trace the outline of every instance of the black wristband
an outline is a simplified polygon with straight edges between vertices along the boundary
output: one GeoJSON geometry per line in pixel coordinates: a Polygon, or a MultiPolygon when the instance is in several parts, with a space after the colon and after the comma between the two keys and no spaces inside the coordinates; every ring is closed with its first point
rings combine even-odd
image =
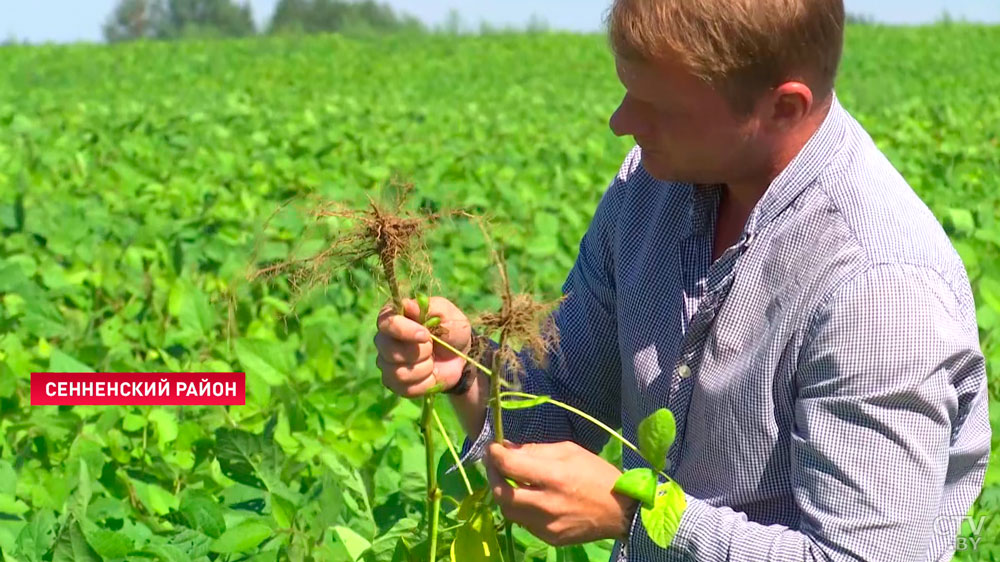
{"type": "MultiPolygon", "coordinates": [[[[478,375],[479,368],[467,361],[458,382],[452,387],[444,391],[445,394],[456,395],[463,395],[468,392],[478,375]]],[[[482,336],[473,331],[471,337],[471,343],[468,355],[474,358],[478,357],[480,361],[488,361],[486,350],[489,350],[489,346],[482,336]]]]}
{"type": "Polygon", "coordinates": [[[465,367],[463,368],[462,373],[457,383],[449,389],[442,391],[446,394],[455,395],[464,395],[471,388],[476,376],[475,370],[477,369],[471,363],[467,363],[465,367]]]}

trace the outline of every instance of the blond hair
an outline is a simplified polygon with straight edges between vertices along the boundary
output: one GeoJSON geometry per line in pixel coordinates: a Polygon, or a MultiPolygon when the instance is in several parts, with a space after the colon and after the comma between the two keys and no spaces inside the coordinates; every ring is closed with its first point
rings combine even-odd
{"type": "Polygon", "coordinates": [[[615,0],[607,16],[609,38],[613,52],[625,60],[655,62],[671,59],[677,60],[696,76],[713,85],[738,110],[747,111],[757,96],[787,80],[800,80],[811,88],[817,101],[826,99],[832,91],[842,53],[845,15],[843,0],[615,0]]]}

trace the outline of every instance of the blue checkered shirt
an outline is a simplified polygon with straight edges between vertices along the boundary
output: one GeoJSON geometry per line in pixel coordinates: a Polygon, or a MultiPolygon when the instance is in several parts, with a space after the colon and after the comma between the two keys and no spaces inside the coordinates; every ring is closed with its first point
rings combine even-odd
{"type": "MultiPolygon", "coordinates": [[[[826,120],[791,164],[775,179],[751,213],[740,240],[713,262],[713,238],[720,188],[658,181],[643,171],[640,149],[633,149],[600,201],[563,290],[569,296],[555,313],[562,343],[545,370],[523,357],[528,368],[522,384],[528,392],[553,396],[592,414],[635,442],[637,423],[658,408],[670,408],[677,418],[677,441],[668,454],[668,472],[685,490],[688,505],[672,544],[664,550],[650,540],[637,514],[627,541],[615,543],[613,561],[948,560],[954,552],[957,523],[981,491],[990,448],[986,379],[970,285],[962,263],[935,217],[836,98],[826,120]]],[[[515,442],[573,441],[598,453],[609,437],[594,425],[550,404],[528,410],[504,411],[505,437],[515,442]]],[[[464,459],[479,459],[492,435],[490,424],[463,444],[464,459]]],[[[646,466],[642,458],[625,448],[622,461],[625,469],[646,466]]]]}

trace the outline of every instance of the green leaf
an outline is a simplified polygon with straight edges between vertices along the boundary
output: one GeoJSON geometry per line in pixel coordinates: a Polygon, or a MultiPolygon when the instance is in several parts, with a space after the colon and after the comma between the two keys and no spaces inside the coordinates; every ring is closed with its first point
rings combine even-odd
{"type": "Polygon", "coordinates": [[[67,463],[67,475],[79,477],[79,466],[75,461],[80,460],[85,462],[90,474],[92,478],[96,479],[100,476],[107,459],[102,449],[102,445],[96,441],[81,436],[74,441],[70,449],[70,455],[67,463]],[[69,469],[75,465],[78,471],[74,472],[69,469]]]}
{"type": "Polygon", "coordinates": [[[404,538],[400,537],[397,542],[393,552],[391,562],[417,562],[413,554],[410,550],[404,538]]]}
{"type": "Polygon", "coordinates": [[[17,292],[31,283],[21,266],[14,262],[5,260],[5,262],[0,264],[0,292],[17,292]]]}
{"type": "Polygon", "coordinates": [[[125,415],[122,421],[122,429],[125,431],[137,431],[142,428],[147,424],[147,419],[143,416],[130,413],[125,415]]]}
{"type": "Polygon", "coordinates": [[[671,481],[658,485],[656,497],[653,508],[641,507],[640,514],[642,523],[653,542],[662,548],[668,548],[679,527],[681,518],[686,507],[686,498],[682,489],[676,481],[671,481]]]}
{"type": "Polygon", "coordinates": [[[16,494],[17,473],[11,464],[7,460],[0,459],[0,494],[6,493],[12,495],[16,494]]]}
{"type": "Polygon", "coordinates": [[[256,339],[241,339],[235,343],[235,353],[240,363],[247,372],[252,372],[261,377],[268,385],[276,386],[285,384],[294,369],[294,358],[279,342],[256,339]]]}
{"type": "Polygon", "coordinates": [[[666,464],[666,456],[675,438],[676,430],[675,418],[669,409],[659,409],[639,423],[637,430],[640,450],[643,456],[653,467],[657,472],[662,471],[666,464]]]}
{"type": "Polygon", "coordinates": [[[176,439],[178,433],[178,425],[176,415],[168,410],[161,408],[156,408],[149,413],[148,418],[156,426],[158,446],[161,452],[166,451],[166,445],[176,439]]]}
{"type": "Polygon", "coordinates": [[[552,211],[541,211],[534,215],[533,221],[537,230],[536,231],[540,237],[553,238],[557,238],[561,228],[558,217],[552,211]]]}
{"type": "Polygon", "coordinates": [[[467,520],[471,518],[474,513],[483,507],[483,501],[490,488],[488,487],[474,489],[473,493],[469,495],[460,503],[457,515],[458,520],[467,520]]]}
{"type": "Polygon", "coordinates": [[[1000,281],[990,277],[983,277],[979,283],[979,293],[980,300],[994,311],[1000,313],[1000,281]]]}
{"type": "Polygon", "coordinates": [[[232,480],[264,490],[285,492],[280,476],[284,455],[280,448],[272,439],[268,439],[263,435],[254,434],[241,430],[222,427],[216,430],[216,455],[223,473],[232,480]]]}
{"type": "Polygon", "coordinates": [[[179,551],[187,556],[186,560],[197,559],[208,554],[213,540],[200,532],[185,528],[170,537],[165,550],[170,551],[179,551]]]}
{"type": "Polygon", "coordinates": [[[57,349],[53,349],[49,358],[49,371],[60,373],[91,373],[95,371],[92,368],[84,364],[73,357],[57,349]]]}
{"type": "Polygon", "coordinates": [[[335,551],[339,547],[345,553],[349,560],[354,561],[358,560],[364,552],[371,547],[371,543],[351,529],[343,526],[336,526],[331,528],[332,538],[334,542],[335,551]]]}
{"type": "Polygon", "coordinates": [[[249,520],[227,530],[211,543],[210,551],[224,554],[244,552],[253,549],[266,539],[272,535],[272,529],[259,521],[249,520]]]}
{"type": "MultiPolygon", "coordinates": [[[[436,471],[439,486],[444,494],[461,502],[467,497],[468,493],[460,473],[457,469],[451,470],[455,465],[452,457],[449,451],[444,451],[439,458],[436,471]]],[[[481,471],[468,469],[466,473],[473,490],[488,488],[488,482],[483,476],[481,471]]]]}
{"type": "Polygon", "coordinates": [[[547,396],[537,396],[537,397],[530,399],[501,400],[501,408],[504,409],[513,410],[528,409],[551,401],[551,397],[547,396]]]}
{"type": "Polygon", "coordinates": [[[13,396],[16,391],[18,384],[18,380],[12,369],[4,361],[0,361],[0,398],[9,398],[13,396]]]}
{"type": "Polygon", "coordinates": [[[219,538],[226,529],[226,525],[222,507],[207,494],[203,493],[187,493],[180,505],[180,511],[184,516],[192,529],[203,531],[208,537],[219,538]]]}
{"type": "Polygon", "coordinates": [[[74,520],[60,537],[53,551],[53,562],[101,562],[101,557],[87,542],[78,522],[74,520]]]}
{"type": "Polygon", "coordinates": [[[151,554],[158,557],[161,562],[190,562],[193,558],[193,554],[185,551],[171,544],[153,543],[143,548],[143,553],[151,554]]]}
{"type": "Polygon", "coordinates": [[[284,498],[278,494],[270,492],[269,497],[271,504],[272,514],[279,526],[285,528],[291,527],[297,510],[294,502],[284,498]]]}
{"type": "Polygon", "coordinates": [[[83,458],[78,460],[79,466],[79,473],[78,486],[76,492],[76,499],[74,515],[79,519],[85,519],[87,511],[92,495],[92,485],[90,473],[88,466],[83,458]]]}
{"type": "Polygon", "coordinates": [[[42,509],[37,511],[32,519],[19,533],[16,540],[14,554],[30,561],[41,561],[43,556],[50,550],[56,538],[56,517],[51,509],[42,509]]]}
{"type": "Polygon", "coordinates": [[[656,498],[657,486],[657,474],[652,470],[648,468],[636,468],[625,472],[617,479],[612,490],[642,502],[647,507],[653,507],[656,498]]]}
{"type": "Polygon", "coordinates": [[[86,518],[92,520],[103,520],[109,518],[123,519],[127,517],[126,504],[125,500],[103,496],[99,496],[92,501],[89,505],[86,518]]]}
{"type": "Polygon", "coordinates": [[[214,326],[216,315],[212,309],[207,298],[203,292],[188,281],[180,281],[171,288],[168,303],[168,310],[171,315],[177,318],[182,331],[201,337],[209,333],[214,326]]]}
{"type": "Polygon", "coordinates": [[[82,524],[84,534],[87,541],[90,545],[98,554],[104,558],[120,558],[125,556],[133,550],[133,541],[122,533],[100,528],[92,524],[82,524]]]}
{"type": "Polygon", "coordinates": [[[473,514],[458,530],[450,550],[451,562],[457,562],[502,561],[501,552],[491,511],[489,507],[481,506],[473,514]]]}
{"type": "Polygon", "coordinates": [[[148,483],[135,479],[131,479],[136,495],[149,511],[159,515],[165,515],[169,513],[171,509],[179,509],[179,501],[178,497],[156,484],[148,483]]]}
{"type": "Polygon", "coordinates": [[[0,514],[7,514],[19,516],[28,511],[29,507],[22,501],[10,494],[0,492],[0,514]]]}
{"type": "Polygon", "coordinates": [[[946,212],[944,220],[944,227],[950,232],[965,235],[970,235],[975,231],[976,227],[975,220],[973,214],[970,210],[962,208],[949,208],[946,212]]]}
{"type": "Polygon", "coordinates": [[[583,545],[576,545],[568,547],[562,547],[557,549],[556,560],[558,562],[590,562],[591,559],[583,545]]]}

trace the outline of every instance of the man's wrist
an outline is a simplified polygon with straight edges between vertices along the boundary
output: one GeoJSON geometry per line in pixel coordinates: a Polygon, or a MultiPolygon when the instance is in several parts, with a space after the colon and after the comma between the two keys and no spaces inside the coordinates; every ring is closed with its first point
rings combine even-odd
{"type": "Polygon", "coordinates": [[[627,541],[631,533],[635,518],[641,505],[639,501],[629,497],[616,494],[618,500],[623,509],[622,531],[619,536],[613,538],[623,541],[627,541]]]}

